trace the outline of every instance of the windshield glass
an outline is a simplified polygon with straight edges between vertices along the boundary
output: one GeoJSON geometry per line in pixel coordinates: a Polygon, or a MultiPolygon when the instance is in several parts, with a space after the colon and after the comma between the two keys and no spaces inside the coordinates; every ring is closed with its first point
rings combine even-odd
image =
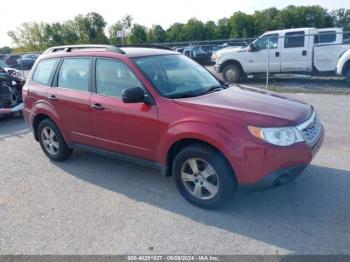
{"type": "Polygon", "coordinates": [[[158,56],[135,58],[134,61],[152,83],[159,92],[162,95],[169,98],[175,98],[197,96],[201,95],[211,90],[216,87],[220,87],[220,82],[204,68],[186,56],[180,55],[161,55],[163,56],[158,56]]]}

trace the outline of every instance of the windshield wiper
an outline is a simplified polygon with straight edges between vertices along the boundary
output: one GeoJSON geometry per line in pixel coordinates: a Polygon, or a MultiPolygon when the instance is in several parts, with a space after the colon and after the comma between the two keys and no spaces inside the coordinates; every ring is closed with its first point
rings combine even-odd
{"type": "Polygon", "coordinates": [[[202,95],[211,93],[215,92],[220,91],[227,88],[226,86],[222,85],[214,85],[216,86],[211,86],[211,87],[201,94],[202,95]]]}

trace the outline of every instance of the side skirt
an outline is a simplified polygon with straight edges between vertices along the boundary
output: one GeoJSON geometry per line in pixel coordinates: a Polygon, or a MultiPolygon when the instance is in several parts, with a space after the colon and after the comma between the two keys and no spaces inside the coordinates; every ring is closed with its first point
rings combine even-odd
{"type": "Polygon", "coordinates": [[[159,170],[160,171],[162,175],[167,176],[166,173],[167,168],[164,166],[156,162],[136,157],[131,156],[124,154],[114,152],[98,148],[86,145],[75,143],[72,143],[68,144],[68,148],[79,150],[87,151],[101,155],[102,155],[115,158],[132,163],[148,167],[159,170]]]}

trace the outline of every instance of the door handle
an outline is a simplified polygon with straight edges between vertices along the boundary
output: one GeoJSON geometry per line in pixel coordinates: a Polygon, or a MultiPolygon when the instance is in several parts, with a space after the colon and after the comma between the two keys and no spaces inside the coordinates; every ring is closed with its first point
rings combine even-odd
{"type": "Polygon", "coordinates": [[[307,51],[305,50],[303,50],[302,53],[303,56],[306,56],[307,55],[307,51]]]}
{"type": "Polygon", "coordinates": [[[101,104],[97,103],[93,104],[92,103],[91,108],[92,108],[96,110],[104,110],[105,109],[101,104]]]}
{"type": "Polygon", "coordinates": [[[280,52],[277,51],[275,54],[276,57],[279,57],[280,56],[280,52]]]}
{"type": "Polygon", "coordinates": [[[52,101],[54,101],[58,100],[56,96],[55,95],[52,95],[48,96],[48,99],[52,101]]]}

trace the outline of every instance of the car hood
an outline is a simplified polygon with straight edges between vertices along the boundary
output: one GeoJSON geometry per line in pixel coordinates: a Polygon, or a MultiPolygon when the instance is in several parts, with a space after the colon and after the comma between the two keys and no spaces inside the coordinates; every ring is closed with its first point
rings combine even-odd
{"type": "Polygon", "coordinates": [[[228,48],[224,48],[217,51],[216,53],[220,55],[223,55],[227,53],[240,52],[245,52],[247,49],[247,47],[226,47],[228,48]]]}
{"type": "Polygon", "coordinates": [[[307,104],[297,100],[279,95],[275,93],[255,88],[244,86],[232,86],[224,90],[197,97],[174,99],[174,102],[183,106],[189,107],[214,113],[220,117],[221,114],[235,119],[238,123],[272,127],[277,126],[287,126],[296,125],[305,121],[311,116],[313,108],[307,104]]]}

